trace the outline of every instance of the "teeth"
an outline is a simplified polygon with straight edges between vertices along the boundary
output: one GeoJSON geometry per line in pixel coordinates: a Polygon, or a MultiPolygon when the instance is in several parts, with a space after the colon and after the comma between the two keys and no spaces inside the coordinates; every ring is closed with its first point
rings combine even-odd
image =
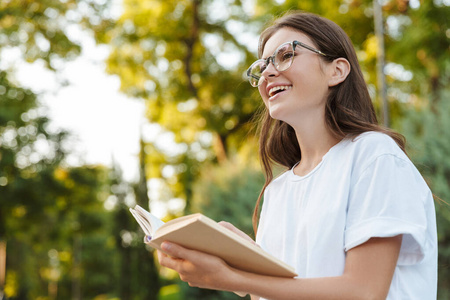
{"type": "Polygon", "coordinates": [[[269,96],[272,97],[275,93],[276,92],[280,90],[287,90],[293,87],[291,86],[278,86],[271,88],[269,91],[269,96]]]}

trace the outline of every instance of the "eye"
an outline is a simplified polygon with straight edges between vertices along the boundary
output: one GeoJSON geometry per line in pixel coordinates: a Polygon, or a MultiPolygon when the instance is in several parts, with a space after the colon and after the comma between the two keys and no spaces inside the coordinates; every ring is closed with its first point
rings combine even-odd
{"type": "Polygon", "coordinates": [[[260,74],[264,72],[267,67],[268,66],[264,63],[261,63],[259,66],[259,72],[260,74]]]}
{"type": "Polygon", "coordinates": [[[281,61],[285,61],[291,59],[294,55],[294,53],[290,51],[288,52],[286,52],[282,54],[280,62],[281,61]]]}

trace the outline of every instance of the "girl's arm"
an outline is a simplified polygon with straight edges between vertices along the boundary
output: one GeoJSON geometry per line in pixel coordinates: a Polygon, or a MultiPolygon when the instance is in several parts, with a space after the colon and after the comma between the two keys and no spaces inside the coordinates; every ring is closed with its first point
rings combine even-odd
{"type": "Polygon", "coordinates": [[[293,299],[297,300],[306,299],[362,299],[366,300],[377,299],[386,299],[400,250],[402,238],[400,235],[395,237],[385,238],[373,238],[363,244],[348,251],[343,275],[334,277],[294,279],[290,278],[280,278],[261,275],[241,271],[228,266],[222,259],[200,252],[187,249],[171,243],[164,242],[161,247],[165,253],[158,252],[160,265],[173,269],[179,273],[181,279],[196,287],[229,291],[244,292],[256,296],[251,299],[257,299],[261,297],[269,299],[293,299]]]}

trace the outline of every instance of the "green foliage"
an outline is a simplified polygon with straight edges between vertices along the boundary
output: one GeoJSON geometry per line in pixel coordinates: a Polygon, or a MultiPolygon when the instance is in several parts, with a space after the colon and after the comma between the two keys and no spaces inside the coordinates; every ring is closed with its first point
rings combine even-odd
{"type": "MultiPolygon", "coordinates": [[[[6,246],[6,283],[0,287],[0,293],[12,299],[37,299],[43,297],[69,299],[92,298],[101,293],[110,293],[110,287],[117,279],[114,269],[115,251],[110,242],[108,224],[112,224],[111,217],[103,210],[103,201],[108,193],[106,170],[101,167],[91,167],[69,168],[65,162],[66,150],[63,145],[68,136],[64,131],[48,132],[48,121],[36,95],[31,91],[20,86],[14,80],[14,67],[9,70],[0,70],[0,243],[6,246]]],[[[93,20],[84,15],[87,11],[100,13],[104,8],[90,1],[20,0],[0,2],[0,51],[7,49],[19,50],[24,60],[31,62],[42,60],[49,69],[56,69],[64,59],[71,59],[80,53],[81,47],[67,35],[66,26],[76,24],[82,27],[92,25],[93,20]]]]}
{"type": "Polygon", "coordinates": [[[448,34],[450,23],[448,16],[450,13],[450,6],[444,4],[437,1],[423,1],[418,9],[408,9],[404,11],[397,11],[393,10],[390,14],[391,22],[397,21],[400,28],[388,36],[389,40],[387,44],[388,50],[387,54],[390,61],[397,62],[401,64],[404,68],[413,72],[414,74],[412,81],[409,85],[408,92],[417,94],[426,98],[431,94],[434,100],[439,96],[440,90],[446,86],[450,75],[448,53],[450,45],[448,34]]]}
{"type": "Polygon", "coordinates": [[[226,292],[220,291],[210,290],[195,288],[190,287],[187,283],[183,282],[180,285],[180,292],[183,298],[181,299],[192,300],[236,300],[240,299],[246,300],[250,299],[249,295],[243,298],[231,292],[226,292]]]}
{"type": "Polygon", "coordinates": [[[132,96],[146,98],[148,105],[148,118],[174,134],[175,141],[186,146],[186,151],[174,157],[155,147],[154,156],[162,156],[163,162],[152,160],[152,167],[158,166],[162,170],[167,164],[181,171],[175,175],[175,184],[171,183],[175,196],[187,199],[188,207],[192,194],[190,187],[203,161],[225,161],[230,153],[238,151],[240,145],[232,144],[232,140],[237,136],[244,137],[247,131],[247,123],[260,103],[243,77],[243,70],[255,58],[243,41],[237,39],[236,30],[242,31],[248,18],[240,1],[235,1],[225,4],[218,1],[171,1],[129,1],[124,3],[124,14],[106,35],[110,38],[105,41],[112,45],[112,53],[108,59],[108,72],[119,75],[122,91],[132,96]],[[204,149],[210,153],[201,159],[194,153],[204,149]],[[208,133],[212,135],[212,140],[205,144],[201,137],[208,133]],[[211,14],[211,8],[218,12],[224,12],[224,16],[211,14]],[[233,20],[234,31],[228,28],[233,20]]]}
{"type": "Polygon", "coordinates": [[[42,218],[43,209],[51,200],[47,198],[41,199],[39,195],[43,192],[42,180],[46,181],[51,186],[58,188],[58,183],[52,179],[52,173],[64,154],[59,146],[60,141],[64,138],[65,133],[49,134],[43,129],[48,120],[38,114],[35,95],[29,91],[12,84],[6,77],[6,72],[0,71],[0,88],[3,92],[0,96],[0,105],[6,109],[0,110],[0,189],[2,196],[2,207],[0,211],[0,236],[7,238],[11,237],[11,231],[6,231],[7,224],[11,222],[10,226],[22,226],[18,220],[24,217],[31,218],[31,221],[42,218]],[[49,149],[44,153],[37,151],[38,143],[44,144],[49,149]],[[16,218],[12,218],[15,214],[16,218]]]}
{"type": "MultiPolygon", "coordinates": [[[[117,284],[117,290],[113,291],[122,299],[143,299],[154,300],[158,299],[158,294],[161,285],[153,251],[146,249],[142,241],[143,237],[136,232],[141,232],[138,225],[132,216],[129,211],[129,205],[126,200],[131,196],[135,196],[135,202],[143,207],[147,207],[149,200],[147,194],[139,191],[140,185],[133,186],[123,181],[121,173],[116,167],[110,175],[111,179],[111,191],[117,202],[113,211],[113,221],[111,233],[114,237],[116,242],[116,246],[114,250],[117,255],[118,269],[115,273],[121,278],[117,284]]],[[[141,178],[145,183],[145,176],[141,178]]]]}
{"type": "Polygon", "coordinates": [[[42,59],[46,62],[48,67],[51,67],[51,60],[58,57],[64,57],[71,56],[72,58],[80,53],[80,47],[67,37],[59,23],[68,11],[74,12],[77,5],[77,1],[68,1],[64,3],[60,1],[52,0],[45,0],[35,1],[21,0],[11,1],[7,0],[0,3],[0,36],[3,37],[0,41],[0,49],[6,46],[13,47],[18,47],[22,52],[26,61],[32,62],[38,59],[42,59]]]}
{"type": "Polygon", "coordinates": [[[83,29],[92,28],[102,28],[102,25],[108,20],[105,11],[109,5],[110,1],[103,1],[103,4],[96,3],[99,1],[67,0],[68,1],[51,0],[5,0],[0,2],[0,49],[7,47],[14,47],[20,51],[26,61],[31,62],[38,60],[44,61],[47,67],[51,69],[57,69],[62,59],[72,59],[79,55],[81,51],[81,47],[74,41],[74,37],[67,34],[67,27],[73,25],[83,29]]]}
{"type": "MultiPolygon", "coordinates": [[[[115,281],[113,269],[114,263],[110,262],[114,255],[114,251],[108,244],[108,226],[111,222],[111,218],[103,213],[103,203],[100,195],[104,194],[104,171],[100,168],[95,169],[81,168],[65,170],[58,169],[57,181],[64,187],[59,190],[52,189],[40,190],[39,196],[31,198],[42,211],[35,216],[28,206],[20,205],[27,213],[21,218],[16,218],[8,224],[8,233],[12,235],[7,241],[7,258],[8,272],[16,272],[21,279],[18,283],[18,299],[37,298],[47,294],[45,283],[59,282],[59,288],[58,292],[60,296],[69,298],[74,291],[75,286],[83,287],[83,294],[90,297],[102,292],[108,292],[110,283],[115,281]],[[57,202],[51,205],[39,204],[39,199],[52,199],[57,202]],[[29,274],[40,274],[39,278],[29,274]],[[29,262],[24,264],[24,260],[29,262]]],[[[15,215],[8,215],[8,220],[15,215]]],[[[46,185],[45,180],[42,185],[46,185]]]]}
{"type": "Polygon", "coordinates": [[[64,298],[70,298],[73,287],[83,285],[83,294],[95,296],[100,292],[109,292],[109,286],[114,280],[113,264],[105,258],[114,256],[111,247],[107,247],[107,224],[112,222],[103,212],[102,200],[108,191],[105,187],[107,177],[103,168],[67,168],[64,164],[65,151],[63,145],[67,135],[63,132],[50,133],[46,130],[48,120],[40,111],[36,96],[31,91],[24,89],[9,81],[6,72],[0,70],[0,145],[0,195],[1,199],[0,214],[0,232],[1,242],[6,244],[8,273],[16,277],[7,276],[6,291],[11,298],[24,299],[34,299],[52,292],[50,287],[59,281],[59,295],[64,298]]]}
{"type": "Polygon", "coordinates": [[[158,299],[161,300],[179,300],[183,299],[181,298],[179,285],[175,284],[171,284],[173,285],[164,286],[166,287],[161,288],[160,293],[158,299]]]}
{"type": "Polygon", "coordinates": [[[200,176],[197,180],[194,187],[194,196],[192,206],[192,212],[203,212],[213,219],[226,221],[233,224],[254,238],[251,217],[258,196],[264,183],[264,178],[258,167],[246,161],[238,161],[237,159],[226,164],[219,166],[210,166],[203,168],[200,176]]]}

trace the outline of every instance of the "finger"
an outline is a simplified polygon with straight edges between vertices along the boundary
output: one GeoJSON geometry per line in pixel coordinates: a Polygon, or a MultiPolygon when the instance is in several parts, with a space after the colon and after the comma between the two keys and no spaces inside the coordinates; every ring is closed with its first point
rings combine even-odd
{"type": "Polygon", "coordinates": [[[182,261],[181,259],[173,257],[162,252],[159,252],[158,255],[159,264],[164,267],[171,269],[172,269],[178,272],[179,268],[180,268],[180,264],[182,261]]]}
{"type": "Polygon", "coordinates": [[[238,235],[242,237],[253,244],[257,245],[256,244],[255,241],[251,238],[245,233],[236,227],[232,224],[228,222],[224,221],[220,221],[218,224],[230,230],[238,235]]]}
{"type": "Polygon", "coordinates": [[[190,256],[190,252],[192,252],[192,250],[187,249],[179,245],[169,242],[164,241],[161,245],[161,248],[166,254],[171,256],[175,258],[184,259],[189,260],[190,256]]]}
{"type": "Polygon", "coordinates": [[[221,221],[217,223],[222,226],[231,230],[232,230],[236,227],[235,226],[228,222],[224,221],[221,221]]]}
{"type": "Polygon", "coordinates": [[[233,232],[239,234],[237,235],[241,235],[244,233],[242,232],[232,224],[228,222],[224,221],[220,221],[219,223],[218,221],[218,224],[227,229],[233,232]]]}
{"type": "Polygon", "coordinates": [[[167,256],[168,255],[163,252],[159,250],[158,249],[157,254],[158,260],[161,261],[161,259],[167,256]]]}

